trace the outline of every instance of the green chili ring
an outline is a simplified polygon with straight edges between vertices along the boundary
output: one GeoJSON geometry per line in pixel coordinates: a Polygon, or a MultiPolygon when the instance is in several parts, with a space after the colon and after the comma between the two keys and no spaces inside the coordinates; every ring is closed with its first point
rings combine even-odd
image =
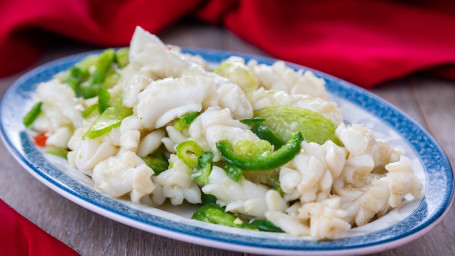
{"type": "Polygon", "coordinates": [[[195,142],[190,140],[180,143],[176,148],[178,158],[184,162],[188,167],[193,168],[197,167],[198,163],[198,159],[201,155],[205,153],[204,149],[195,142]]]}
{"type": "Polygon", "coordinates": [[[227,140],[219,141],[216,145],[219,152],[221,156],[226,162],[243,170],[262,170],[262,171],[275,169],[285,164],[291,160],[300,152],[301,148],[301,142],[303,141],[303,137],[300,132],[298,132],[291,135],[288,142],[278,150],[266,155],[247,156],[243,155],[239,155],[235,153],[231,145],[227,140]]]}

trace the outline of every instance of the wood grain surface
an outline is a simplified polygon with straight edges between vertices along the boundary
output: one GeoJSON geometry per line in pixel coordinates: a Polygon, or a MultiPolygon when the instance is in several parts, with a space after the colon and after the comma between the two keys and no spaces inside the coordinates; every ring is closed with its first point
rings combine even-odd
{"type": "MultiPolygon", "coordinates": [[[[2,143],[0,149],[0,197],[18,212],[50,234],[74,249],[82,255],[247,255],[246,253],[234,252],[200,246],[155,235],[121,224],[92,212],[64,198],[41,183],[24,170],[12,157],[2,143]]],[[[428,130],[443,147],[452,164],[455,163],[455,84],[419,76],[412,76],[379,86],[371,91],[392,103],[410,116],[428,130]]],[[[239,39],[231,33],[221,28],[208,26],[197,23],[189,23],[181,22],[159,34],[164,42],[181,46],[227,50],[267,56],[264,52],[239,39]]],[[[453,204],[445,219],[426,235],[406,245],[373,255],[455,255],[455,212],[453,204]]],[[[46,47],[42,58],[35,66],[66,55],[96,49],[95,47],[76,43],[64,39],[60,39],[46,47]]],[[[0,80],[0,90],[1,96],[20,74],[0,80]]]]}

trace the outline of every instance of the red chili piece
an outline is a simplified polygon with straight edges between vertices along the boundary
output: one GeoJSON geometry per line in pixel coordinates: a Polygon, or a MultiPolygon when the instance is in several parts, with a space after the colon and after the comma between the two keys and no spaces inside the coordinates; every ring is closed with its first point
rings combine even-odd
{"type": "Polygon", "coordinates": [[[44,132],[42,132],[38,134],[33,137],[33,139],[35,143],[36,146],[43,147],[46,145],[46,141],[48,137],[46,136],[44,132]]]}

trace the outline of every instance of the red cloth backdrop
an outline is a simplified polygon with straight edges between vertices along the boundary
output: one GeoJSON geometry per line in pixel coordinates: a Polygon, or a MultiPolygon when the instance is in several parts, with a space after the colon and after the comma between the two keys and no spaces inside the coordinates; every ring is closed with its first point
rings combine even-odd
{"type": "Polygon", "coordinates": [[[384,81],[405,76],[412,73],[424,71],[449,79],[455,80],[455,1],[381,1],[363,0],[291,1],[269,0],[168,0],[159,2],[147,0],[132,0],[128,1],[116,0],[2,0],[0,6],[0,76],[10,75],[34,63],[39,56],[40,51],[34,43],[34,37],[29,35],[30,29],[38,28],[82,41],[104,46],[114,46],[127,45],[137,24],[153,33],[157,33],[183,16],[193,16],[212,24],[221,24],[245,40],[278,58],[308,66],[334,75],[365,87],[371,87],[384,81]]]}
{"type": "Polygon", "coordinates": [[[79,254],[55,238],[45,232],[28,220],[22,216],[0,199],[0,255],[19,256],[49,256],[56,255],[75,256],[79,254]]]}

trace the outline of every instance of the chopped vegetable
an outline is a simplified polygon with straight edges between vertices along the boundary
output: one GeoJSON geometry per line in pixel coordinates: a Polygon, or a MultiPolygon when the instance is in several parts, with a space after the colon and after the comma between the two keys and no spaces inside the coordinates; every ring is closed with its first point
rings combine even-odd
{"type": "Polygon", "coordinates": [[[193,214],[192,219],[210,223],[223,225],[226,226],[246,229],[259,231],[258,228],[245,222],[241,220],[233,214],[229,212],[225,212],[222,208],[216,205],[212,204],[207,204],[202,206],[193,214]]]}
{"type": "Polygon", "coordinates": [[[75,66],[71,68],[69,72],[69,76],[65,83],[66,83],[74,90],[76,90],[79,85],[88,78],[90,74],[89,75],[88,69],[83,69],[77,66],[75,66]]]}
{"type": "Polygon", "coordinates": [[[91,98],[96,96],[101,85],[105,79],[107,74],[111,67],[113,63],[115,53],[113,49],[107,49],[101,53],[98,60],[96,64],[96,69],[93,75],[93,78],[90,84],[85,86],[78,86],[76,89],[76,93],[78,97],[91,98]]]}
{"type": "Polygon", "coordinates": [[[96,103],[92,105],[86,109],[81,113],[82,117],[86,118],[90,116],[97,108],[98,110],[98,103],[96,103]]]}
{"type": "Polygon", "coordinates": [[[99,57],[99,55],[97,54],[95,55],[90,55],[86,57],[77,63],[75,66],[81,68],[82,70],[86,70],[88,71],[91,67],[96,65],[98,61],[99,57]]]}
{"type": "Polygon", "coordinates": [[[168,169],[169,169],[173,168],[174,164],[174,162],[173,161],[169,161],[169,164],[168,169]]]}
{"type": "Polygon", "coordinates": [[[215,196],[201,192],[201,198],[202,204],[216,204],[217,198],[215,196]]]}
{"type": "Polygon", "coordinates": [[[33,137],[34,142],[36,146],[42,147],[46,145],[47,138],[48,138],[45,133],[46,132],[41,132],[39,133],[33,137]]]}
{"type": "Polygon", "coordinates": [[[234,151],[236,154],[250,156],[254,156],[268,153],[272,152],[273,148],[271,144],[268,141],[264,140],[252,141],[247,139],[243,139],[238,141],[237,141],[234,146],[234,151]]]}
{"type": "Polygon", "coordinates": [[[106,77],[101,86],[101,88],[108,89],[112,88],[115,85],[120,81],[121,77],[121,75],[117,72],[115,70],[111,70],[106,76],[106,77]]]}
{"type": "Polygon", "coordinates": [[[174,122],[174,126],[177,130],[181,131],[190,126],[190,125],[199,114],[198,112],[191,112],[181,117],[174,122]]]}
{"type": "Polygon", "coordinates": [[[117,63],[120,68],[122,68],[129,64],[129,48],[123,48],[118,50],[117,49],[115,56],[115,62],[117,63]]]}
{"type": "Polygon", "coordinates": [[[192,141],[186,141],[179,144],[176,149],[178,158],[184,162],[188,167],[193,168],[197,167],[198,163],[198,159],[201,155],[205,153],[204,149],[197,144],[196,142],[192,141]]]}
{"type": "Polygon", "coordinates": [[[120,126],[122,120],[126,117],[132,115],[132,109],[127,107],[123,106],[122,101],[122,97],[118,97],[113,103],[111,107],[107,108],[96,120],[90,127],[89,129],[83,136],[84,139],[93,139],[101,136],[109,132],[113,128],[120,126]]]}
{"type": "Polygon", "coordinates": [[[24,117],[23,120],[24,125],[27,127],[29,127],[36,119],[40,114],[41,112],[41,108],[43,103],[41,101],[37,103],[36,103],[24,117]]]}
{"type": "Polygon", "coordinates": [[[100,88],[98,92],[98,109],[100,114],[101,114],[109,107],[110,103],[110,93],[106,90],[102,88],[100,88]]]}
{"type": "Polygon", "coordinates": [[[278,150],[271,153],[267,154],[252,156],[239,155],[234,152],[230,143],[226,140],[221,141],[216,144],[217,148],[220,153],[222,157],[226,162],[243,170],[271,170],[279,167],[285,164],[294,158],[300,151],[301,147],[300,143],[302,142],[303,138],[300,132],[298,132],[291,135],[288,142],[282,147],[278,150]]]}
{"type": "Polygon", "coordinates": [[[147,156],[142,158],[147,165],[154,171],[154,175],[157,175],[165,171],[169,168],[169,164],[163,150],[159,149],[147,156]]]}
{"type": "Polygon", "coordinates": [[[248,119],[244,119],[239,122],[241,122],[249,126],[251,127],[249,128],[253,128],[258,126],[264,124],[265,120],[266,119],[256,117],[254,118],[248,119]]]}
{"type": "Polygon", "coordinates": [[[223,167],[224,171],[225,171],[227,176],[233,180],[237,182],[238,181],[243,177],[243,173],[242,169],[238,168],[238,167],[227,164],[226,163],[223,167]]]}
{"type": "Polygon", "coordinates": [[[98,84],[91,84],[93,83],[88,84],[84,83],[77,87],[76,88],[76,96],[78,97],[82,97],[85,99],[91,98],[96,96],[99,86],[98,84]]]}
{"type": "Polygon", "coordinates": [[[90,74],[89,69],[97,63],[99,56],[97,55],[90,55],[80,61],[73,66],[69,71],[69,72],[68,76],[66,80],[61,82],[67,83],[74,91],[77,91],[79,86],[90,77],[90,74]]]}
{"type": "Polygon", "coordinates": [[[265,124],[276,134],[283,140],[287,140],[292,133],[301,132],[307,142],[315,142],[322,145],[326,140],[331,140],[338,145],[342,144],[340,140],[336,137],[335,132],[337,126],[330,120],[318,113],[305,109],[293,106],[273,106],[267,107],[255,111],[254,116],[265,119],[265,124]]]}
{"type": "Polygon", "coordinates": [[[255,76],[246,65],[241,62],[233,61],[229,59],[224,61],[218,66],[214,70],[214,72],[221,76],[228,78],[232,82],[240,86],[241,89],[248,95],[254,92],[257,88],[258,82],[255,76]]]}
{"type": "Polygon", "coordinates": [[[274,146],[275,150],[276,150],[282,147],[285,143],[277,136],[264,124],[262,125],[260,125],[251,129],[253,133],[254,133],[261,139],[267,141],[274,146]]]}
{"type": "Polygon", "coordinates": [[[68,150],[63,148],[49,147],[45,149],[45,151],[46,153],[54,155],[67,159],[68,150]]]}
{"type": "Polygon", "coordinates": [[[105,79],[106,75],[111,67],[112,63],[113,64],[115,53],[113,49],[108,49],[103,51],[100,55],[96,65],[96,69],[94,74],[92,84],[98,84],[102,83],[105,79]]]}
{"type": "Polygon", "coordinates": [[[250,224],[256,227],[260,230],[262,231],[273,232],[283,232],[280,228],[276,226],[271,222],[267,220],[260,219],[256,219],[252,221],[251,220],[250,224]]]}
{"type": "Polygon", "coordinates": [[[273,145],[275,150],[276,150],[282,147],[285,143],[281,138],[276,135],[264,124],[265,120],[266,119],[255,118],[251,119],[247,119],[240,121],[250,126],[252,132],[256,134],[260,139],[265,140],[272,144],[273,145]]]}
{"type": "Polygon", "coordinates": [[[193,173],[191,176],[194,180],[201,183],[205,185],[209,182],[209,177],[212,167],[213,153],[209,151],[208,151],[204,153],[198,158],[198,165],[193,169],[193,173]]]}

